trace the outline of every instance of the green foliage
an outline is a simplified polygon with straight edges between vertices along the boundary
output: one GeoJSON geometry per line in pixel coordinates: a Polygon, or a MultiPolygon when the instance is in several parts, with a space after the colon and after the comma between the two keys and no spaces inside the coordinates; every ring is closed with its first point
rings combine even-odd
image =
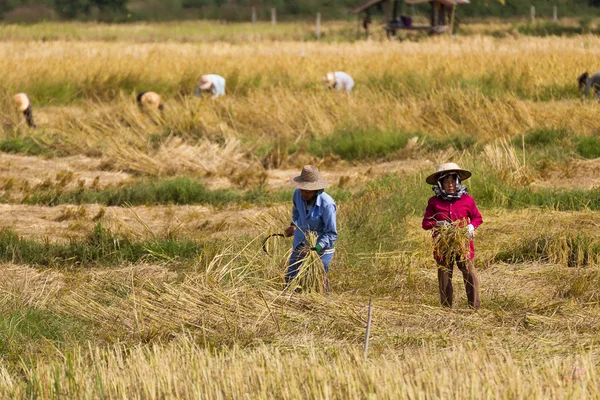
{"type": "Polygon", "coordinates": [[[176,258],[185,259],[191,259],[201,254],[202,248],[199,243],[189,240],[179,240],[172,238],[158,238],[150,240],[134,240],[122,235],[115,234],[98,224],[86,238],[80,239],[74,239],[65,244],[46,241],[42,242],[23,238],[9,229],[0,230],[0,260],[33,265],[55,267],[72,267],[77,266],[86,267],[96,263],[104,265],[117,265],[124,262],[155,261],[168,261],[176,258]]]}
{"type": "Polygon", "coordinates": [[[82,16],[89,16],[93,7],[97,7],[101,14],[112,13],[122,13],[126,12],[126,6],[129,0],[54,0],[55,11],[62,17],[66,19],[71,19],[82,16]]]}
{"type": "Polygon", "coordinates": [[[477,201],[482,207],[493,208],[519,209],[530,207],[542,207],[564,211],[587,210],[600,210],[600,189],[585,190],[581,189],[565,190],[558,190],[546,189],[532,190],[529,188],[512,188],[506,183],[496,179],[492,179],[488,176],[477,176],[475,173],[471,184],[477,201]]]}
{"type": "Polygon", "coordinates": [[[449,148],[453,148],[460,151],[469,150],[473,150],[477,143],[476,137],[459,132],[459,133],[450,134],[441,138],[437,137],[432,137],[427,135],[423,135],[422,140],[425,149],[429,151],[437,151],[449,148]]]}
{"type": "Polygon", "coordinates": [[[310,142],[308,150],[313,155],[321,157],[330,154],[338,156],[346,160],[360,160],[381,158],[387,156],[404,148],[411,136],[416,136],[399,131],[380,132],[382,131],[358,129],[346,129],[327,136],[310,142]]]}
{"type": "Polygon", "coordinates": [[[245,193],[228,189],[220,189],[212,190],[207,188],[200,181],[186,177],[162,180],[155,179],[138,181],[132,184],[116,188],[98,189],[86,189],[82,187],[74,190],[65,191],[60,185],[40,186],[36,189],[25,199],[25,203],[50,205],[95,203],[111,206],[134,205],[181,204],[204,204],[219,205],[235,203],[251,202],[261,204],[281,201],[286,195],[288,200],[291,196],[290,191],[268,191],[264,186],[258,186],[245,193]]]}
{"type": "Polygon", "coordinates": [[[4,360],[13,364],[33,362],[33,360],[28,360],[27,356],[34,358],[40,356],[44,353],[52,353],[56,348],[47,345],[50,343],[56,346],[62,343],[85,339],[90,337],[90,326],[84,321],[72,316],[63,316],[50,311],[37,308],[30,307],[22,309],[9,311],[0,313],[0,352],[4,360]]]}
{"type": "Polygon", "coordinates": [[[600,138],[594,136],[590,137],[581,137],[576,139],[576,150],[579,155],[585,158],[590,159],[596,158],[600,157],[600,138]]]}
{"type": "Polygon", "coordinates": [[[52,151],[47,148],[42,146],[32,139],[28,137],[23,138],[15,138],[5,139],[0,142],[0,151],[7,153],[19,153],[23,154],[36,156],[41,155],[51,155],[52,151]]]}
{"type": "Polygon", "coordinates": [[[566,129],[560,128],[538,128],[525,133],[523,138],[519,135],[513,139],[513,144],[517,147],[521,147],[524,138],[525,147],[541,148],[558,144],[571,136],[571,132],[566,129]]]}
{"type": "Polygon", "coordinates": [[[567,36],[580,35],[585,33],[589,33],[589,27],[587,28],[580,26],[579,27],[558,25],[551,22],[539,22],[541,23],[519,25],[516,30],[522,34],[529,36],[539,36],[543,37],[548,36],[567,36]]]}
{"type": "MultiPolygon", "coordinates": [[[[139,20],[148,19],[158,20],[177,19],[215,19],[233,21],[250,21],[250,7],[257,6],[257,17],[261,20],[268,20],[271,6],[277,9],[279,20],[313,17],[317,12],[321,12],[324,18],[347,18],[347,11],[359,3],[354,0],[331,1],[303,0],[274,0],[270,2],[247,0],[140,0],[133,2],[125,0],[5,0],[0,3],[0,14],[18,7],[42,5],[53,8],[64,18],[70,19],[79,18],[89,18],[93,13],[94,9],[100,11],[98,16],[101,20],[111,16],[126,14],[128,4],[134,5],[135,13],[132,17],[139,20]]],[[[459,7],[456,17],[518,17],[529,16],[529,5],[535,5],[537,15],[541,17],[552,15],[552,7],[556,4],[560,16],[583,16],[579,29],[585,28],[587,17],[594,9],[575,0],[566,0],[552,3],[545,0],[534,0],[527,2],[508,0],[504,6],[497,1],[474,0],[468,5],[459,7]]],[[[427,3],[415,6],[417,15],[427,15],[430,7],[427,3]]],[[[384,16],[383,10],[373,6],[370,11],[379,18],[384,16]]]]}

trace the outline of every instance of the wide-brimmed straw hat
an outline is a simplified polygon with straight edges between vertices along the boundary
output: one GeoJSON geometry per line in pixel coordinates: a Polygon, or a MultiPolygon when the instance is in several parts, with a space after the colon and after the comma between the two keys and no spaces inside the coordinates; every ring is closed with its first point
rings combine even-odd
{"type": "Polygon", "coordinates": [[[426,179],[427,184],[435,185],[441,176],[450,173],[456,173],[459,177],[462,182],[467,179],[472,175],[470,171],[462,169],[455,163],[445,163],[436,167],[436,172],[430,175],[426,179]]]}
{"type": "Polygon", "coordinates": [[[333,72],[328,72],[326,76],[328,81],[331,83],[334,83],[335,81],[335,73],[333,72]]]}
{"type": "Polygon", "coordinates": [[[334,72],[328,72],[322,79],[324,84],[332,87],[335,82],[335,76],[334,72]]]}
{"type": "Polygon", "coordinates": [[[207,77],[202,77],[199,83],[199,88],[202,90],[208,90],[212,88],[213,83],[211,79],[207,77]]]}
{"type": "Polygon", "coordinates": [[[311,165],[307,165],[303,167],[300,175],[295,177],[291,178],[292,183],[293,183],[299,188],[305,190],[317,190],[324,189],[327,185],[327,181],[320,176],[318,168],[311,165]]]}

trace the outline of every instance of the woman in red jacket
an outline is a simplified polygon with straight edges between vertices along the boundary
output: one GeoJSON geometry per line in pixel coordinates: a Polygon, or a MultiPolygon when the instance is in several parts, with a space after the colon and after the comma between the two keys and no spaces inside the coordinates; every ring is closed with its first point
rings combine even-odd
{"type": "Polygon", "coordinates": [[[471,177],[471,172],[460,168],[456,163],[446,163],[437,167],[435,173],[427,177],[426,182],[432,185],[436,195],[430,198],[422,222],[423,229],[430,230],[435,228],[434,237],[439,234],[440,230],[448,227],[456,221],[459,227],[465,227],[470,238],[468,254],[453,253],[451,257],[444,257],[434,250],[434,256],[438,265],[438,278],[441,303],[443,306],[452,307],[453,295],[452,281],[453,265],[456,264],[462,273],[465,285],[469,306],[476,309],[480,308],[479,285],[474,266],[474,247],[473,243],[474,231],[483,222],[482,217],[472,197],[467,193],[467,189],[461,182],[471,177]]]}

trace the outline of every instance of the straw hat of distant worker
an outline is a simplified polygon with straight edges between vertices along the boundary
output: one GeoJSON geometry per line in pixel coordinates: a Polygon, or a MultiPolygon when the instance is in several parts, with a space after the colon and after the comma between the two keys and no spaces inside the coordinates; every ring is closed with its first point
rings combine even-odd
{"type": "Polygon", "coordinates": [[[322,79],[323,84],[328,88],[334,90],[339,91],[343,91],[347,93],[350,93],[355,84],[353,79],[350,75],[346,73],[341,71],[335,72],[328,72],[322,79]]]}
{"type": "Polygon", "coordinates": [[[461,168],[455,163],[445,163],[438,166],[433,174],[429,175],[426,179],[426,183],[433,185],[437,184],[441,176],[448,175],[453,173],[457,174],[461,181],[467,180],[472,175],[470,171],[461,168]]]}
{"type": "Polygon", "coordinates": [[[164,109],[164,105],[161,102],[160,94],[159,96],[156,92],[150,91],[145,91],[139,93],[136,98],[138,105],[141,109],[146,109],[148,110],[157,109],[162,111],[164,109]]]}
{"type": "Polygon", "coordinates": [[[293,184],[298,188],[302,190],[309,191],[316,191],[324,189],[328,186],[328,182],[321,176],[317,167],[311,165],[307,165],[303,167],[300,175],[295,177],[291,178],[293,184]]]}
{"type": "Polygon", "coordinates": [[[36,126],[33,119],[33,115],[31,103],[28,97],[25,93],[19,93],[14,95],[12,100],[15,108],[18,112],[22,112],[24,116],[29,127],[36,128],[36,126]]]}

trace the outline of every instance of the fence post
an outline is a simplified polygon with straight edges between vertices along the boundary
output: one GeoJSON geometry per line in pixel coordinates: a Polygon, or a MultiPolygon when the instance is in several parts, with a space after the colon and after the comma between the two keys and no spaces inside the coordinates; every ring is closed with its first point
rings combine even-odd
{"type": "Polygon", "coordinates": [[[271,8],[271,18],[272,26],[276,26],[276,10],[275,8],[271,8]]]}
{"type": "Polygon", "coordinates": [[[316,21],[316,39],[319,40],[321,35],[321,13],[319,12],[317,12],[316,21]]]}
{"type": "Polygon", "coordinates": [[[252,7],[252,24],[255,25],[256,23],[257,18],[256,13],[256,7],[252,7]]]}
{"type": "Polygon", "coordinates": [[[532,5],[530,8],[530,10],[531,22],[534,23],[535,21],[535,6],[532,5]]]}
{"type": "Polygon", "coordinates": [[[553,6],[553,23],[556,24],[558,23],[558,19],[557,6],[553,6]]]}
{"type": "Polygon", "coordinates": [[[371,329],[372,313],[373,301],[371,296],[368,309],[367,325],[366,328],[365,340],[363,350],[363,355],[365,362],[367,359],[369,343],[370,329],[371,329]]]}

